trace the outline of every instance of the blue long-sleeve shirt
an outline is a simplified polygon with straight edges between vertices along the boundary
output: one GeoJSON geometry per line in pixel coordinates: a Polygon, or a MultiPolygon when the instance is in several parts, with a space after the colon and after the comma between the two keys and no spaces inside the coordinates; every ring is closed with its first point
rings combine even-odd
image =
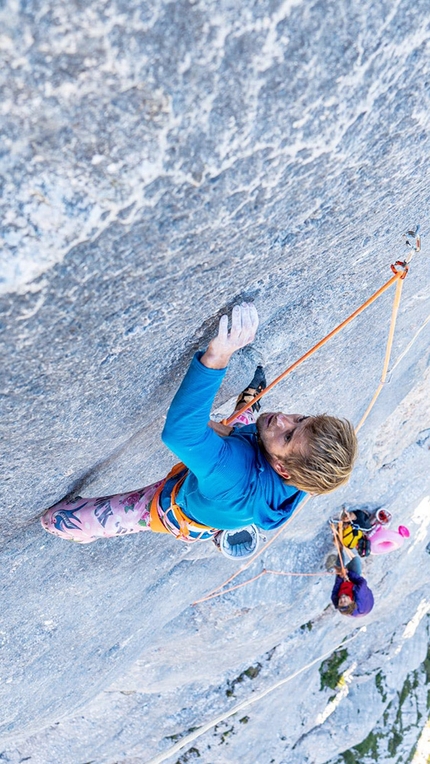
{"type": "MultiPolygon", "coordinates": [[[[178,493],[176,501],[187,516],[202,524],[219,529],[237,529],[253,523],[264,529],[273,529],[283,524],[291,515],[306,493],[292,486],[287,485],[270,465],[258,446],[256,425],[250,425],[236,429],[227,437],[221,437],[208,426],[212,404],[226,371],[207,368],[199,360],[202,355],[201,351],[195,355],[184,379],[170,406],[162,436],[163,441],[190,470],[178,493]]],[[[161,498],[163,509],[168,506],[172,486],[170,480],[163,490],[161,498]]]]}

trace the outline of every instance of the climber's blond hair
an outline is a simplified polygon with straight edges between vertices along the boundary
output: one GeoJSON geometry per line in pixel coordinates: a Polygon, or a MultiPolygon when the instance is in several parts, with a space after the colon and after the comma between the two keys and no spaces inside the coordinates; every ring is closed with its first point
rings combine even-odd
{"type": "Polygon", "coordinates": [[[320,494],[331,492],[347,482],[350,476],[358,450],[357,440],[353,426],[348,420],[323,414],[309,417],[304,421],[302,431],[306,445],[298,452],[282,458],[276,457],[289,474],[290,478],[286,482],[306,492],[320,494]]]}

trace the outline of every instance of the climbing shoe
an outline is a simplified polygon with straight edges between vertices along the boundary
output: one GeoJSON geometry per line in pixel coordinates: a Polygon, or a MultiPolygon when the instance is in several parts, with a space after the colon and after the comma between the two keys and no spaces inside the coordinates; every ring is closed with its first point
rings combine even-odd
{"type": "Polygon", "coordinates": [[[327,572],[335,573],[335,569],[339,564],[339,558],[337,554],[329,554],[325,561],[325,567],[327,572]]]}
{"type": "MultiPolygon", "coordinates": [[[[262,366],[258,365],[254,374],[254,376],[247,388],[241,392],[236,402],[236,410],[244,406],[246,403],[251,402],[256,395],[266,388],[266,380],[264,370],[262,366]]],[[[261,404],[259,400],[250,406],[253,412],[258,412],[261,408],[261,404]]]]}

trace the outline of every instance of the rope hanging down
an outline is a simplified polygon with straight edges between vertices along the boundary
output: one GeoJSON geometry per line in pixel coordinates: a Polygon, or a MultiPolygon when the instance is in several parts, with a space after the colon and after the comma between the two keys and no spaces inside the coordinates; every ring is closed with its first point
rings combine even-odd
{"type": "MultiPolygon", "coordinates": [[[[324,345],[371,305],[395,283],[396,287],[381,379],[369,405],[355,429],[357,433],[368,417],[385,383],[391,354],[396,322],[402,292],[403,282],[409,272],[409,265],[414,253],[420,251],[420,239],[417,226],[416,231],[409,231],[406,235],[415,240],[413,245],[406,239],[406,244],[411,250],[408,258],[403,261],[398,261],[390,267],[394,275],[357,309],[352,314],[290,366],[261,392],[230,417],[222,422],[227,425],[272,389],[289,374],[324,345]]],[[[246,585],[268,573],[282,574],[280,572],[264,570],[260,574],[230,588],[224,588],[252,564],[258,556],[267,550],[285,530],[291,521],[298,516],[312,496],[307,495],[294,514],[281,527],[264,547],[245,563],[225,581],[202,598],[194,601],[193,605],[215,598],[246,585]]],[[[292,573],[283,575],[298,575],[292,573]]]]}

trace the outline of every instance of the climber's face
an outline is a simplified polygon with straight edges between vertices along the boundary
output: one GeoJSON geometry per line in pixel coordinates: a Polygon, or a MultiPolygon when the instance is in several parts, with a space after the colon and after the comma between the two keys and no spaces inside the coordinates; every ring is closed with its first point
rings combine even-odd
{"type": "Polygon", "coordinates": [[[345,594],[343,594],[339,597],[338,602],[338,607],[343,608],[348,607],[353,601],[351,597],[345,594]]]}
{"type": "Polygon", "coordinates": [[[290,476],[281,461],[294,453],[306,453],[307,437],[305,422],[308,417],[296,414],[284,414],[280,412],[263,412],[257,420],[257,428],[261,443],[271,466],[287,480],[290,476]]]}

